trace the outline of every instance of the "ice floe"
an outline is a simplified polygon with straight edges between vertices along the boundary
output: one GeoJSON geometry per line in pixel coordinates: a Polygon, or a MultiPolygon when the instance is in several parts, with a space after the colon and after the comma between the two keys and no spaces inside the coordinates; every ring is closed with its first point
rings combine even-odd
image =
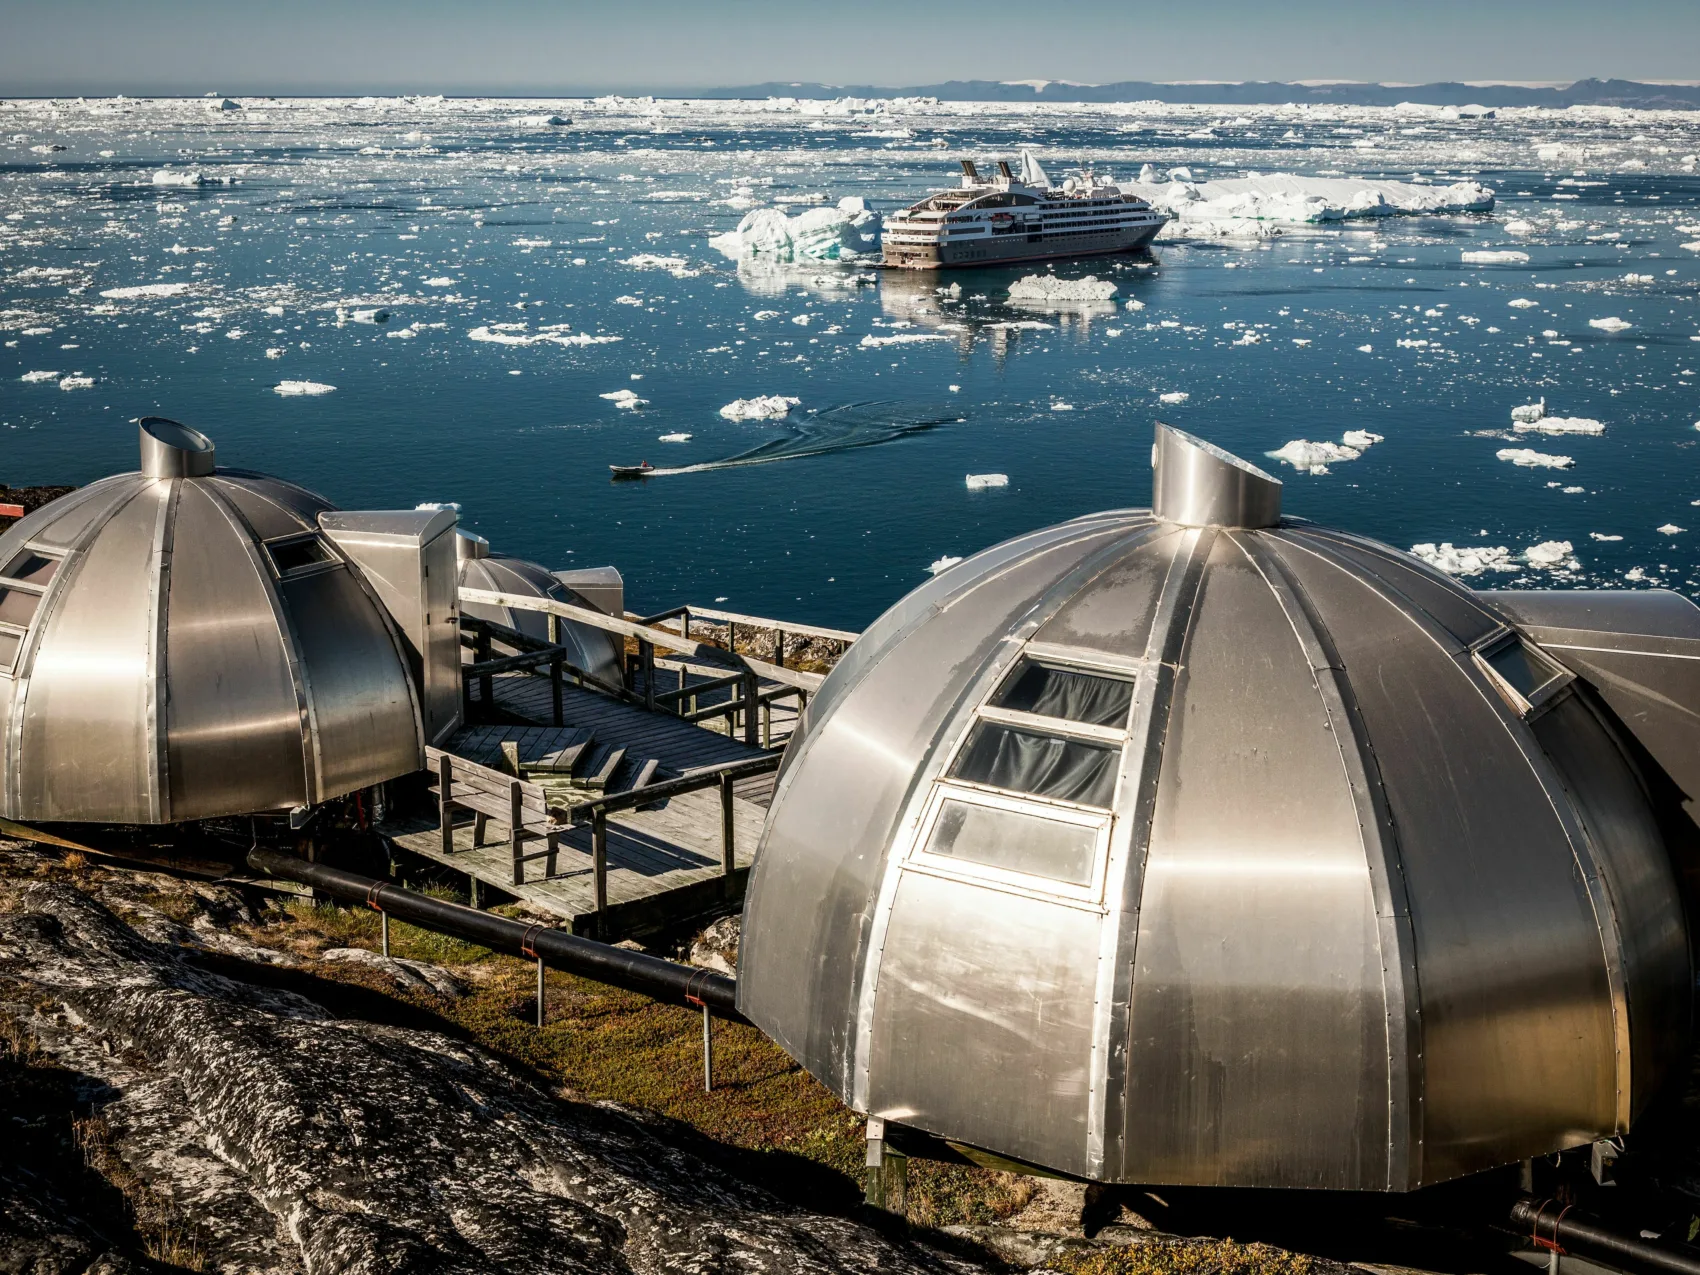
{"type": "Polygon", "coordinates": [[[1660,533],[1668,536],[1672,536],[1683,533],[1685,529],[1674,524],[1667,523],[1655,529],[1660,533]]]}
{"type": "Polygon", "coordinates": [[[1533,300],[1525,298],[1513,298],[1507,302],[1508,306],[1515,308],[1537,308],[1540,303],[1533,300]]]}
{"type": "Polygon", "coordinates": [[[1616,316],[1610,316],[1601,318],[1588,320],[1589,326],[1610,332],[1619,332],[1630,329],[1633,325],[1616,316]]]}
{"type": "Polygon", "coordinates": [[[962,562],[963,558],[959,556],[950,556],[946,555],[937,559],[928,566],[928,571],[936,575],[962,562]]]}
{"type": "Polygon", "coordinates": [[[1182,391],[1171,391],[1159,394],[1159,401],[1165,404],[1176,405],[1188,402],[1191,393],[1182,391]]]}
{"type": "Polygon", "coordinates": [[[1415,544],[1410,549],[1414,556],[1449,575],[1467,577],[1480,575],[1486,572],[1517,572],[1530,568],[1560,571],[1580,569],[1580,564],[1574,556],[1572,543],[1568,541],[1547,541],[1530,547],[1519,554],[1503,546],[1455,546],[1449,542],[1415,544]]]}
{"type": "Polygon", "coordinates": [[[868,209],[861,197],[845,197],[834,207],[810,208],[793,218],[777,208],[757,208],[746,214],[735,230],[712,238],[710,244],[729,258],[766,258],[783,262],[807,260],[851,260],[880,254],[881,215],[868,209]]]}
{"type": "Polygon", "coordinates": [[[1543,453],[1530,449],[1505,448],[1497,450],[1496,457],[1502,461],[1508,461],[1517,466],[1533,468],[1570,468],[1574,463],[1573,457],[1543,453]]]}
{"type": "Polygon", "coordinates": [[[1518,424],[1527,424],[1537,422],[1545,417],[1545,400],[1543,396],[1537,403],[1516,406],[1511,409],[1511,419],[1518,424]]]}
{"type": "Polygon", "coordinates": [[[122,300],[146,298],[166,298],[184,295],[192,291],[192,285],[184,282],[171,282],[119,287],[105,290],[100,293],[102,297],[115,300],[122,300]]]}
{"type": "Polygon", "coordinates": [[[20,380],[26,383],[35,383],[58,380],[61,374],[56,371],[30,371],[21,375],[20,380]]]}
{"type": "Polygon", "coordinates": [[[1465,180],[1445,186],[1345,178],[1315,177],[1281,173],[1194,183],[1184,169],[1172,169],[1167,184],[1136,183],[1126,187],[1175,219],[1161,234],[1160,238],[1262,236],[1280,233],[1279,226],[1404,215],[1488,211],[1494,207],[1495,192],[1481,184],[1465,180]]]}
{"type": "Polygon", "coordinates": [[[1368,447],[1383,440],[1383,436],[1362,429],[1346,432],[1339,444],[1325,441],[1292,440],[1276,450],[1265,453],[1269,458],[1279,460],[1304,472],[1319,476],[1329,473],[1329,465],[1358,459],[1368,447]]]}
{"type": "Polygon", "coordinates": [[[316,396],[335,392],[336,386],[309,380],[284,380],[273,387],[274,392],[282,396],[316,396]]]}
{"type": "Polygon", "coordinates": [[[1007,487],[1009,483],[1008,475],[1000,473],[988,473],[986,474],[970,474],[966,476],[965,485],[968,490],[981,490],[991,488],[1007,487]]]}
{"type": "Polygon", "coordinates": [[[1575,417],[1571,418],[1543,416],[1533,420],[1517,420],[1512,428],[1518,433],[1539,433],[1549,435],[1599,435],[1604,433],[1605,425],[1596,419],[1575,417]]]}
{"type": "Polygon", "coordinates": [[[70,390],[90,388],[95,384],[95,378],[79,373],[72,373],[62,378],[59,382],[59,389],[64,390],[70,390]]]}
{"type": "Polygon", "coordinates": [[[527,331],[529,325],[522,323],[503,323],[478,326],[468,331],[470,340],[507,346],[530,346],[547,343],[567,347],[605,344],[621,341],[622,336],[573,332],[567,324],[547,325],[534,332],[527,331]]]}
{"type": "Polygon", "coordinates": [[[682,432],[666,434],[659,436],[657,441],[667,443],[684,443],[690,441],[693,436],[691,433],[682,432]]]}
{"type": "Polygon", "coordinates": [[[1089,275],[1082,279],[1065,279],[1052,274],[1037,274],[1024,277],[1008,287],[1008,298],[1013,301],[1063,302],[1099,302],[1111,300],[1117,293],[1118,287],[1115,283],[1089,275]]]}
{"type": "Polygon", "coordinates": [[[616,408],[634,410],[648,404],[648,400],[641,398],[634,392],[628,389],[623,389],[598,395],[603,399],[612,402],[616,408]]]}
{"type": "Polygon", "coordinates": [[[951,336],[945,333],[921,333],[902,332],[890,335],[878,336],[872,334],[864,335],[859,344],[863,347],[880,347],[884,346],[950,340],[951,336]]]}
{"type": "Polygon", "coordinates": [[[1517,264],[1526,263],[1530,260],[1529,253],[1512,250],[1466,250],[1461,252],[1461,261],[1470,264],[1517,264]]]}
{"type": "Polygon", "coordinates": [[[792,407],[800,405],[800,398],[775,395],[768,395],[736,400],[719,409],[719,415],[729,420],[748,420],[781,419],[788,415],[792,407]]]}

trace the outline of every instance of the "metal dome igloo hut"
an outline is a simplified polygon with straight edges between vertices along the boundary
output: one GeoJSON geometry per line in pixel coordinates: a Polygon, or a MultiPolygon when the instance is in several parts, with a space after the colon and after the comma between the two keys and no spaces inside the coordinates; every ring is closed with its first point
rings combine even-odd
{"type": "Polygon", "coordinates": [[[0,815],[17,820],[157,824],[307,807],[421,769],[425,743],[440,740],[459,724],[459,644],[452,513],[339,511],[304,488],[264,475],[216,467],[213,443],[198,431],[158,417],[140,421],[141,470],[96,481],[26,516],[0,535],[0,815]]]}
{"type": "MultiPolygon", "coordinates": [[[[1644,754],[1597,691],[1483,597],[1389,546],[1281,516],[1279,481],[1201,440],[1159,425],[1152,507],[1090,515],[986,549],[911,593],[866,630],[811,703],[780,774],[745,907],[738,1008],[859,1112],[1031,1165],[1099,1181],[1401,1191],[1626,1131],[1673,1070],[1687,1041],[1690,980],[1686,924],[1644,754]]],[[[1682,600],[1677,641],[1700,649],[1700,613],[1682,600]]]]}

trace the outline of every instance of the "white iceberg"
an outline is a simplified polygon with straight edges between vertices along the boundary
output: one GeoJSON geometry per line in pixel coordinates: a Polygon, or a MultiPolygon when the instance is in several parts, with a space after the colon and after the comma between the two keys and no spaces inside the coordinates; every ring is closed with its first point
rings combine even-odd
{"type": "Polygon", "coordinates": [[[617,409],[636,410],[639,406],[647,405],[648,400],[641,398],[634,392],[628,389],[623,389],[612,392],[599,394],[602,399],[612,402],[617,409]]]}
{"type": "Polygon", "coordinates": [[[1013,301],[1060,302],[1099,302],[1111,300],[1118,291],[1116,283],[1090,276],[1077,280],[1066,279],[1050,274],[1037,274],[1024,277],[1011,285],[1008,291],[1008,298],[1013,301]]]}
{"type": "Polygon", "coordinates": [[[1343,435],[1342,442],[1347,446],[1361,451],[1374,444],[1385,440],[1384,436],[1365,430],[1350,430],[1343,435]]]}
{"type": "Polygon", "coordinates": [[[1406,215],[1490,211],[1496,199],[1491,188],[1466,180],[1445,186],[1342,178],[1312,177],[1278,173],[1195,184],[1186,169],[1171,170],[1169,183],[1132,182],[1123,186],[1172,216],[1174,222],[1162,232],[1162,238],[1219,236],[1264,238],[1280,233],[1280,226],[1406,215]]]}
{"type": "Polygon", "coordinates": [[[20,380],[26,383],[35,383],[58,380],[61,374],[56,371],[30,371],[21,375],[20,380]]]}
{"type": "Polygon", "coordinates": [[[275,393],[282,396],[316,396],[335,392],[336,386],[307,380],[285,380],[273,387],[275,393]]]}
{"type": "Polygon", "coordinates": [[[1536,307],[1540,304],[1533,300],[1525,298],[1514,298],[1506,302],[1510,307],[1523,309],[1536,307]]]}
{"type": "Polygon", "coordinates": [[[1497,458],[1521,467],[1540,468],[1569,468],[1575,463],[1572,457],[1543,453],[1529,449],[1507,448],[1496,451],[1497,458]]]}
{"type": "Polygon", "coordinates": [[[962,562],[963,558],[959,556],[950,556],[946,555],[937,559],[929,565],[928,569],[932,574],[936,575],[962,562]]]}
{"type": "Polygon", "coordinates": [[[1188,402],[1191,393],[1182,391],[1171,391],[1159,394],[1160,403],[1176,405],[1188,402]]]}
{"type": "Polygon", "coordinates": [[[1573,555],[1573,544],[1568,541],[1546,541],[1526,549],[1523,555],[1525,563],[1535,567],[1546,569],[1578,569],[1581,565],[1573,555]]]}
{"type": "Polygon", "coordinates": [[[114,288],[102,291],[100,295],[105,298],[117,300],[147,298],[159,298],[180,296],[191,292],[191,285],[183,282],[159,283],[114,288]]]}
{"type": "Polygon", "coordinates": [[[1319,476],[1328,473],[1330,464],[1359,459],[1367,447],[1383,440],[1383,436],[1364,430],[1347,431],[1340,443],[1293,440],[1276,450],[1266,453],[1270,458],[1280,460],[1304,472],[1319,476]]]}
{"type": "Polygon", "coordinates": [[[711,245],[732,259],[764,258],[780,262],[853,260],[880,254],[881,215],[868,209],[860,197],[845,197],[835,206],[808,209],[793,218],[776,208],[757,208],[746,214],[735,230],[710,239],[711,245]]]}
{"type": "Polygon", "coordinates": [[[1606,431],[1603,422],[1588,418],[1542,417],[1534,420],[1518,420],[1513,427],[1517,433],[1539,433],[1549,435],[1600,435],[1606,431]]]}
{"type": "Polygon", "coordinates": [[[1631,324],[1615,316],[1588,320],[1590,326],[1599,329],[1610,332],[1620,332],[1632,328],[1631,324]]]}
{"type": "Polygon", "coordinates": [[[1484,546],[1455,546],[1448,542],[1437,544],[1429,542],[1413,545],[1410,552],[1419,559],[1449,575],[1465,577],[1479,575],[1487,571],[1515,571],[1520,569],[1520,563],[1515,560],[1508,548],[1484,546]]]}
{"type": "Polygon", "coordinates": [[[94,378],[80,373],[72,373],[61,379],[58,386],[62,390],[70,390],[90,388],[95,384],[94,378]]]}
{"type": "Polygon", "coordinates": [[[1674,524],[1667,523],[1655,529],[1660,533],[1668,536],[1672,536],[1683,533],[1685,529],[1674,524]]]}
{"type": "Polygon", "coordinates": [[[1461,252],[1461,258],[1464,263],[1475,264],[1517,264],[1526,263],[1530,260],[1529,253],[1512,250],[1467,250],[1461,252]]]}
{"type": "Polygon", "coordinates": [[[680,433],[671,433],[658,436],[658,441],[666,443],[682,443],[690,441],[694,435],[690,433],[678,432],[680,433]]]}
{"type": "Polygon", "coordinates": [[[1006,474],[998,473],[988,473],[986,474],[970,474],[966,476],[965,485],[968,490],[982,490],[990,488],[1008,487],[1009,479],[1006,474]]]}
{"type": "Polygon", "coordinates": [[[736,400],[719,409],[719,415],[729,420],[748,420],[781,419],[788,415],[792,407],[800,404],[800,398],[775,395],[768,395],[736,400]]]}
{"type": "Polygon", "coordinates": [[[936,341],[946,341],[952,338],[946,333],[915,333],[903,332],[885,336],[865,335],[858,344],[863,347],[875,347],[936,341]]]}
{"type": "Polygon", "coordinates": [[[179,169],[167,167],[157,171],[152,175],[151,184],[162,187],[194,188],[211,185],[230,185],[234,182],[229,176],[210,175],[199,169],[179,169]]]}
{"type": "Polygon", "coordinates": [[[1545,418],[1545,401],[1543,397],[1535,403],[1517,406],[1511,409],[1511,417],[1514,423],[1523,424],[1531,424],[1545,418]]]}

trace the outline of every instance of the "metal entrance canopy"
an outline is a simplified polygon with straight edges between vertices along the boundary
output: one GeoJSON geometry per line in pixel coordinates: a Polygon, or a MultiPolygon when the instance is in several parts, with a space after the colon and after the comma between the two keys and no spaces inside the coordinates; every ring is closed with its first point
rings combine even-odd
{"type": "Polygon", "coordinates": [[[1099,513],[1004,542],[944,572],[899,602],[864,633],[809,705],[781,772],[746,903],[738,1008],[859,1112],[1082,1178],[1143,1183],[1404,1190],[1623,1132],[1672,1074],[1688,1035],[1690,979],[1686,928],[1661,820],[1688,820],[1662,767],[1681,768],[1700,692],[1675,646],[1700,654],[1700,610],[1676,598],[1652,636],[1604,595],[1519,594],[1501,606],[1387,545],[1281,516],[1279,481],[1199,439],[1158,426],[1153,508],[1099,513]],[[1519,598],[1545,636],[1611,631],[1613,643],[1581,638],[1548,649],[1514,620],[1519,598]]]}

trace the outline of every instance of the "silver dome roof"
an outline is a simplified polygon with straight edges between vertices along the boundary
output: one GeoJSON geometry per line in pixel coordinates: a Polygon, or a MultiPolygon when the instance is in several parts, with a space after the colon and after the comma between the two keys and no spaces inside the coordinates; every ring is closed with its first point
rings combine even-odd
{"type": "Polygon", "coordinates": [[[1387,545],[1280,517],[1280,483],[1201,441],[1159,426],[1155,509],[1101,512],[1008,541],[947,570],[899,602],[863,634],[812,701],[780,775],[746,899],[738,1006],[854,1109],[1047,1168],[1105,1181],[1403,1190],[1624,1131],[1671,1071],[1687,1034],[1689,973],[1685,924],[1653,805],[1608,708],[1560,662],[1462,586],[1387,545]]]}
{"type": "MultiPolygon", "coordinates": [[[[532,597],[547,597],[592,609],[599,609],[540,564],[504,554],[493,553],[485,538],[462,531],[457,545],[461,587],[532,597]]],[[[617,638],[602,629],[568,620],[559,621],[559,643],[568,649],[572,663],[605,683],[617,686],[623,684],[622,663],[623,647],[617,638]]],[[[497,623],[543,641],[549,640],[549,616],[540,612],[476,602],[462,602],[461,614],[497,623]]]]}
{"type": "Polygon", "coordinates": [[[196,430],[153,417],[141,423],[143,470],[102,479],[33,512],[0,535],[0,814],[19,820],[163,823],[308,805],[419,769],[424,760],[417,700],[397,633],[370,586],[320,531],[317,518],[333,506],[298,486],[262,475],[214,467],[213,443],[196,430]]]}

